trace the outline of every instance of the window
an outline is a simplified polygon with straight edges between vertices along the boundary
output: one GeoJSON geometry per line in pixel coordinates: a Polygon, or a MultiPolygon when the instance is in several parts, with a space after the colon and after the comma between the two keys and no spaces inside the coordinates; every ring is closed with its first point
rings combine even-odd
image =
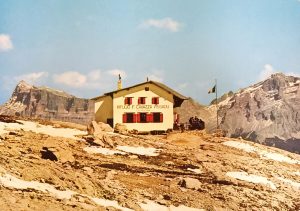
{"type": "Polygon", "coordinates": [[[136,115],[133,113],[124,113],[123,116],[123,123],[132,123],[136,122],[136,115]]]}
{"type": "Polygon", "coordinates": [[[138,100],[138,104],[146,104],[146,97],[139,97],[138,100]]]}
{"type": "Polygon", "coordinates": [[[157,123],[162,122],[163,122],[163,113],[158,112],[154,112],[156,113],[153,113],[153,122],[157,123]]]}
{"type": "Polygon", "coordinates": [[[151,113],[137,113],[136,116],[137,123],[149,123],[153,122],[153,114],[151,113]]]}
{"type": "Polygon", "coordinates": [[[159,112],[150,113],[146,113],[142,112],[144,113],[136,113],[138,114],[132,113],[124,113],[123,116],[123,123],[155,123],[159,123],[163,122],[163,113],[159,112]]]}
{"type": "Polygon", "coordinates": [[[159,104],[159,97],[153,97],[152,100],[152,104],[159,104]]]}
{"type": "Polygon", "coordinates": [[[124,102],[125,105],[131,105],[132,103],[132,97],[125,97],[124,102]]]}
{"type": "Polygon", "coordinates": [[[137,122],[143,123],[147,123],[147,113],[138,113],[137,116],[137,122]]]}
{"type": "Polygon", "coordinates": [[[149,91],[149,87],[145,87],[145,91],[149,91]]]}

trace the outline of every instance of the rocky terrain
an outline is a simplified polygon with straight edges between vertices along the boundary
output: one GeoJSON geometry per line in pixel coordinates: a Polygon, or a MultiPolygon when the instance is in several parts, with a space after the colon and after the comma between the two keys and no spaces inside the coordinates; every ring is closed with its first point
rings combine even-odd
{"type": "Polygon", "coordinates": [[[81,99],[69,94],[62,91],[56,90],[46,87],[36,87],[28,84],[24,81],[21,81],[16,87],[10,99],[2,106],[0,106],[0,114],[5,115],[13,115],[30,117],[35,118],[39,118],[51,120],[60,120],[68,122],[73,122],[77,123],[86,124],[92,120],[94,115],[94,103],[87,99],[81,99]]]}
{"type": "MultiPolygon", "coordinates": [[[[230,92],[222,96],[219,100],[219,116],[220,128],[227,132],[227,137],[241,137],[245,139],[284,149],[296,153],[300,153],[300,78],[290,76],[286,76],[282,73],[278,73],[261,82],[240,90],[236,93],[230,92]]],[[[86,99],[81,99],[61,91],[55,90],[45,87],[36,87],[29,85],[22,81],[17,86],[9,101],[0,108],[0,114],[23,116],[53,120],[59,120],[78,123],[85,125],[93,119],[94,113],[94,104],[90,101],[86,99]]],[[[191,98],[183,102],[182,106],[176,109],[180,116],[180,122],[187,123],[190,117],[195,116],[205,121],[205,125],[208,132],[213,132],[216,128],[216,107],[214,100],[210,106],[203,106],[191,98]]]]}
{"type": "Polygon", "coordinates": [[[273,75],[266,80],[249,87],[241,90],[232,96],[227,98],[219,104],[220,106],[221,128],[226,130],[229,137],[241,137],[258,142],[277,147],[293,152],[300,153],[300,78],[290,76],[286,76],[283,74],[279,73],[273,75]]]}
{"type": "Polygon", "coordinates": [[[89,126],[89,135],[80,125],[40,120],[39,122],[25,119],[0,116],[0,202],[1,210],[149,210],[171,210],[175,211],[182,210],[192,211],[197,210],[300,210],[300,155],[293,154],[282,150],[238,139],[221,137],[217,134],[207,134],[203,131],[198,131],[155,136],[145,135],[117,134],[108,129],[93,124],[89,126]]]}
{"type": "MultiPolygon", "coordinates": [[[[263,81],[246,88],[240,90],[236,93],[230,92],[222,96],[219,100],[219,118],[220,128],[226,131],[228,137],[241,137],[245,139],[284,149],[296,153],[300,153],[300,78],[285,75],[280,72],[263,81]]],[[[189,101],[183,103],[180,114],[185,116],[184,112],[187,111],[188,116],[198,116],[206,122],[207,130],[213,132],[216,128],[216,106],[214,100],[211,105],[207,107],[189,101]]]]}

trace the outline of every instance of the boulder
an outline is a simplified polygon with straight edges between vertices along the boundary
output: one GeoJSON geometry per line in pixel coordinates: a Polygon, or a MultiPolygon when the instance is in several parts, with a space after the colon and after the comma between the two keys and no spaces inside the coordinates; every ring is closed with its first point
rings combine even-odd
{"type": "Polygon", "coordinates": [[[108,146],[112,148],[113,146],[114,148],[114,143],[110,137],[105,134],[105,135],[102,136],[102,140],[106,146],[108,146]]]}
{"type": "Polygon", "coordinates": [[[89,144],[93,145],[97,145],[102,147],[106,147],[113,148],[114,146],[114,142],[112,140],[107,134],[103,133],[98,133],[98,134],[91,136],[93,135],[90,135],[83,137],[89,144]]]}
{"type": "Polygon", "coordinates": [[[75,160],[75,159],[71,151],[63,149],[58,149],[54,147],[43,147],[41,151],[40,150],[42,159],[47,159],[53,161],[59,161],[62,163],[70,162],[74,162],[75,160]]]}
{"type": "Polygon", "coordinates": [[[94,144],[98,145],[102,147],[114,147],[114,144],[110,137],[105,133],[113,130],[108,124],[102,123],[97,123],[96,121],[92,121],[87,127],[88,134],[90,135],[86,136],[90,138],[86,139],[90,144],[94,144]]]}
{"type": "Polygon", "coordinates": [[[105,147],[105,143],[100,139],[99,138],[95,138],[90,142],[89,143],[93,145],[97,145],[103,147],[105,147]]]}
{"type": "Polygon", "coordinates": [[[40,150],[41,154],[41,158],[48,160],[54,161],[58,161],[58,159],[56,155],[55,155],[53,150],[48,149],[48,147],[43,147],[41,151],[40,150]]]}
{"type": "Polygon", "coordinates": [[[89,135],[94,135],[102,132],[99,126],[96,121],[93,121],[89,123],[87,127],[88,136],[89,135]]]}
{"type": "Polygon", "coordinates": [[[193,189],[197,190],[201,188],[201,182],[197,179],[186,177],[188,178],[184,178],[180,180],[178,184],[182,187],[189,189],[193,189]]]}
{"type": "Polygon", "coordinates": [[[114,132],[122,134],[127,134],[128,132],[127,126],[123,124],[117,123],[114,128],[114,132]]]}
{"type": "Polygon", "coordinates": [[[107,132],[113,132],[114,130],[110,125],[102,122],[98,122],[98,125],[102,131],[107,132]]]}
{"type": "Polygon", "coordinates": [[[88,134],[91,135],[95,135],[102,134],[104,132],[113,132],[113,128],[109,127],[111,126],[102,122],[98,122],[98,124],[96,121],[92,121],[87,127],[88,134]]]}
{"type": "Polygon", "coordinates": [[[0,134],[0,140],[5,140],[6,137],[5,134],[0,134]]]}
{"type": "Polygon", "coordinates": [[[57,155],[59,161],[63,163],[70,162],[71,162],[71,163],[75,161],[75,159],[72,152],[68,150],[59,150],[58,153],[53,153],[57,155]]]}

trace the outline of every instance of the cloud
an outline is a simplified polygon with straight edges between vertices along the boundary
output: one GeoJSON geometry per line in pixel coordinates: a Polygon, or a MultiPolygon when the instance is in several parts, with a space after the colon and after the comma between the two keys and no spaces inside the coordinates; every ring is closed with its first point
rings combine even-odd
{"type": "Polygon", "coordinates": [[[126,72],[123,70],[119,69],[115,69],[103,71],[97,69],[89,72],[85,74],[75,71],[69,71],[58,74],[53,75],[53,79],[54,83],[71,88],[76,89],[84,89],[88,90],[93,89],[108,88],[112,86],[114,80],[116,83],[117,81],[116,77],[120,74],[121,74],[122,78],[126,78],[126,72]]]}
{"type": "Polygon", "coordinates": [[[264,80],[271,76],[272,74],[276,73],[276,72],[271,64],[266,64],[265,63],[264,68],[260,73],[258,79],[260,81],[264,80]]]}
{"type": "Polygon", "coordinates": [[[175,88],[180,92],[185,92],[189,86],[189,84],[185,82],[181,83],[179,83],[174,86],[174,88],[175,88]]]}
{"type": "Polygon", "coordinates": [[[167,17],[168,18],[160,19],[150,19],[143,21],[141,25],[139,25],[143,28],[148,28],[152,27],[162,29],[168,30],[172,32],[176,32],[179,31],[182,26],[182,24],[177,21],[176,21],[171,18],[167,17]]]}
{"type": "Polygon", "coordinates": [[[188,84],[189,83],[182,83],[178,85],[178,87],[179,89],[183,89],[187,88],[188,84]]]}
{"type": "Polygon", "coordinates": [[[125,71],[123,70],[117,69],[114,69],[106,71],[109,75],[114,76],[118,76],[120,74],[122,78],[126,78],[127,75],[125,71]]]}
{"type": "Polygon", "coordinates": [[[13,46],[10,36],[5,34],[0,34],[0,52],[3,51],[8,51],[14,48],[13,47],[13,46]]]}
{"type": "MultiPolygon", "coordinates": [[[[97,96],[97,95],[117,89],[118,74],[120,73],[123,77],[123,78],[127,75],[125,71],[120,69],[115,69],[105,70],[96,69],[85,72],[85,73],[74,70],[72,71],[61,71],[56,73],[46,72],[33,72],[16,76],[17,75],[0,75],[0,89],[7,91],[2,95],[6,98],[5,94],[9,93],[9,95],[19,81],[24,80],[30,84],[38,86],[42,86],[55,87],[56,89],[63,90],[76,96],[85,98],[97,96]]],[[[131,83],[126,80],[125,83],[131,83]]]]}
{"type": "Polygon", "coordinates": [[[15,82],[16,81],[20,81],[23,80],[27,82],[27,83],[34,84],[41,82],[43,79],[47,78],[49,74],[47,73],[49,72],[34,72],[26,74],[25,74],[14,77],[15,82]]]}
{"type": "Polygon", "coordinates": [[[94,70],[90,72],[89,72],[87,76],[88,80],[91,81],[97,81],[101,79],[101,71],[99,70],[94,70]]]}
{"type": "Polygon", "coordinates": [[[274,67],[270,64],[266,64],[265,63],[264,68],[260,73],[258,79],[260,81],[264,80],[268,78],[273,74],[280,72],[282,72],[286,75],[291,76],[300,77],[300,74],[299,73],[291,72],[285,72],[274,69],[274,67]]]}
{"type": "Polygon", "coordinates": [[[152,70],[152,74],[151,72],[149,76],[148,74],[148,79],[151,80],[161,82],[165,81],[164,80],[164,71],[162,70],[154,70],[153,72],[152,70]]]}
{"type": "MultiPolygon", "coordinates": [[[[287,72],[286,75],[291,76],[300,77],[300,73],[291,72],[287,72]]],[[[300,1],[300,0],[299,0],[299,1],[300,1]]]]}
{"type": "Polygon", "coordinates": [[[85,86],[87,82],[87,76],[84,75],[78,72],[74,71],[69,71],[59,74],[55,74],[53,77],[54,82],[60,84],[75,88],[77,88],[85,86]]]}

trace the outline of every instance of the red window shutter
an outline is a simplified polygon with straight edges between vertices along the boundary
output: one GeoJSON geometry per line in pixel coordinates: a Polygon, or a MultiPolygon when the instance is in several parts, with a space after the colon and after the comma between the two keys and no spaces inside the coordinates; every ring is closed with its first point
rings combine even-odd
{"type": "Polygon", "coordinates": [[[137,113],[136,116],[136,122],[139,123],[140,123],[140,113],[137,113]]]}
{"type": "Polygon", "coordinates": [[[163,122],[163,113],[160,113],[160,122],[163,122]]]}
{"type": "Polygon", "coordinates": [[[159,104],[159,98],[157,96],[156,101],[157,101],[156,104],[159,104]]]}
{"type": "Polygon", "coordinates": [[[153,122],[153,118],[152,113],[148,113],[150,114],[147,114],[147,122],[151,122],[149,123],[153,122]]]}
{"type": "Polygon", "coordinates": [[[152,104],[154,104],[154,98],[152,98],[152,104]]]}
{"type": "Polygon", "coordinates": [[[127,102],[127,98],[124,99],[124,103],[126,106],[127,102]]]}
{"type": "Polygon", "coordinates": [[[130,106],[132,103],[132,97],[130,97],[129,100],[130,104],[129,102],[130,106]]]}
{"type": "Polygon", "coordinates": [[[151,113],[149,114],[150,122],[153,122],[153,113],[151,113]]]}
{"type": "Polygon", "coordinates": [[[139,96],[138,100],[138,104],[141,104],[141,98],[139,96]]]}
{"type": "Polygon", "coordinates": [[[137,114],[133,114],[133,123],[136,123],[137,121],[137,114]]]}
{"type": "Polygon", "coordinates": [[[127,121],[127,116],[125,112],[123,115],[123,123],[126,123],[127,121]]]}

